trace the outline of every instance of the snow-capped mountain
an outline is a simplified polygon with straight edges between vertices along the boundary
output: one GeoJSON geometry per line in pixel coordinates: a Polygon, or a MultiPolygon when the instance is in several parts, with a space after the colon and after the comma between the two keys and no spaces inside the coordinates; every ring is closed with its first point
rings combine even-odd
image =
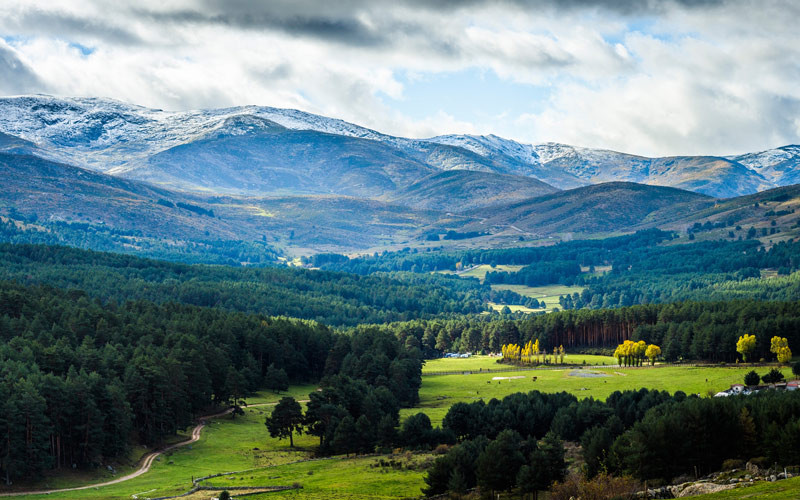
{"type": "Polygon", "coordinates": [[[38,95],[0,98],[0,131],[34,143],[41,157],[117,175],[145,180],[183,189],[254,195],[288,191],[343,194],[373,197],[401,189],[436,171],[467,170],[531,177],[562,190],[608,181],[625,181],[685,188],[718,197],[729,197],[800,182],[800,148],[793,146],[733,157],[692,156],[665,158],[649,158],[607,150],[584,148],[555,143],[525,144],[495,136],[449,135],[422,140],[391,136],[337,119],[296,110],[257,106],[178,112],[162,111],[101,98],[66,98],[38,95]],[[317,178],[326,174],[344,176],[342,182],[334,186],[317,178]],[[379,182],[370,182],[372,174],[380,176],[379,182]],[[297,130],[316,133],[296,134],[297,130]]]}
{"type": "Polygon", "coordinates": [[[729,158],[740,163],[748,168],[757,172],[777,185],[786,185],[800,182],[800,172],[797,167],[800,165],[800,145],[790,145],[755,153],[750,153],[729,158]]]}
{"type": "Polygon", "coordinates": [[[102,171],[142,159],[175,146],[203,138],[230,125],[237,126],[242,123],[230,119],[249,116],[266,119],[290,129],[306,129],[333,134],[372,139],[382,135],[374,131],[336,119],[328,118],[296,110],[254,106],[180,112],[170,112],[138,106],[111,99],[89,98],[59,98],[41,95],[0,98],[0,131],[34,142],[48,149],[48,154],[61,160],[84,163],[87,167],[102,171]]]}

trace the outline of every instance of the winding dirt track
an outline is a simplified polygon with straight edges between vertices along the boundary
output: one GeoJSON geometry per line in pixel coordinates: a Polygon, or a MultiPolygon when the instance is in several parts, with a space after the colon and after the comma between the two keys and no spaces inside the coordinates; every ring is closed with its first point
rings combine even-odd
{"type": "Polygon", "coordinates": [[[157,457],[166,452],[195,442],[200,439],[201,432],[205,425],[207,420],[213,418],[225,415],[233,410],[229,408],[227,410],[213,414],[204,416],[199,418],[199,423],[193,428],[191,438],[158,450],[149,453],[141,459],[141,466],[135,471],[129,474],[106,482],[90,484],[78,487],[46,490],[24,491],[18,491],[6,493],[0,493],[0,497],[19,496],[26,495],[49,494],[59,492],[65,492],[82,490],[96,488],[120,483],[137,477],[149,471],[150,468],[157,457]]]}
{"type": "MultiPolygon", "coordinates": [[[[75,491],[96,488],[120,483],[137,477],[148,472],[156,458],[162,454],[169,451],[195,442],[200,439],[201,432],[209,419],[223,416],[231,412],[232,407],[224,411],[204,416],[198,419],[198,424],[193,428],[191,438],[158,450],[150,452],[141,459],[141,466],[135,471],[127,475],[105,482],[90,484],[78,487],[46,490],[19,491],[4,493],[0,493],[0,497],[5,497],[27,495],[49,494],[53,493],[75,491]]],[[[248,405],[244,407],[274,406],[278,403],[272,402],[268,403],[258,403],[248,405]]],[[[309,400],[298,400],[299,403],[309,402],[309,400]]]]}

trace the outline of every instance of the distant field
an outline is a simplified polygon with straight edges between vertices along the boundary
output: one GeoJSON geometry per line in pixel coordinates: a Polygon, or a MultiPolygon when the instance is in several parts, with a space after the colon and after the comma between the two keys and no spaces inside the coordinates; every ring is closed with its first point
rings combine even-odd
{"type": "Polygon", "coordinates": [[[469,277],[478,278],[482,283],[485,278],[486,274],[491,271],[497,271],[516,272],[525,266],[519,265],[498,265],[493,268],[489,265],[481,265],[463,272],[458,272],[450,270],[438,271],[439,273],[446,274],[456,274],[462,277],[469,277]]]}
{"type": "Polygon", "coordinates": [[[525,306],[517,305],[513,305],[499,304],[491,302],[488,302],[488,304],[494,311],[501,312],[507,306],[511,312],[521,312],[525,313],[544,312],[542,311],[549,312],[545,309],[533,309],[525,306]]]}
{"type": "Polygon", "coordinates": [[[554,307],[560,307],[558,300],[561,295],[580,293],[584,290],[584,287],[578,286],[550,285],[535,287],[530,287],[523,285],[498,284],[496,285],[491,285],[492,289],[501,290],[510,290],[524,296],[536,298],[540,301],[546,302],[546,311],[551,312],[554,307]]]}
{"type": "MultiPolygon", "coordinates": [[[[433,372],[450,371],[456,371],[460,370],[469,371],[492,369],[495,370],[510,366],[509,365],[498,363],[500,356],[476,355],[469,358],[443,358],[428,360],[426,361],[422,371],[423,375],[433,372]]],[[[565,364],[582,365],[585,361],[587,365],[617,365],[616,357],[578,354],[572,354],[566,353],[564,360],[565,364]]]]}

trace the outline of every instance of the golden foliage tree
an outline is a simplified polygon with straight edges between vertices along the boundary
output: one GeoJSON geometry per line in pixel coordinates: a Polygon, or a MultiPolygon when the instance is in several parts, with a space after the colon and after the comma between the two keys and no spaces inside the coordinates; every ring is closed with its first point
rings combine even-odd
{"type": "Polygon", "coordinates": [[[791,351],[788,346],[788,339],[777,336],[773,336],[770,342],[770,351],[776,355],[778,362],[783,363],[788,363],[791,359],[791,351]]]}
{"type": "Polygon", "coordinates": [[[661,349],[658,345],[652,344],[646,348],[645,356],[651,361],[651,366],[655,364],[655,359],[661,355],[661,349]]]}
{"type": "Polygon", "coordinates": [[[747,362],[747,358],[750,353],[755,349],[756,343],[756,339],[755,335],[746,334],[739,337],[736,345],[736,349],[742,356],[744,362],[747,362]]]}

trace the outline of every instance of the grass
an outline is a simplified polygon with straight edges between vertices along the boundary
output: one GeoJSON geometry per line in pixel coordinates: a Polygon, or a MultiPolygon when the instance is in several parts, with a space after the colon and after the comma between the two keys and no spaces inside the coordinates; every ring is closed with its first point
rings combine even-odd
{"type": "MultiPolygon", "coordinates": [[[[663,366],[635,368],[581,369],[577,367],[552,370],[537,370],[521,372],[500,372],[488,374],[424,376],[420,396],[418,408],[402,411],[401,418],[422,411],[430,417],[434,425],[441,422],[449,407],[456,402],[471,402],[481,399],[488,401],[493,398],[500,399],[512,393],[536,390],[544,392],[568,392],[579,398],[592,397],[596,399],[604,399],[614,391],[645,388],[663,390],[673,393],[680,390],[690,394],[705,396],[728,388],[732,383],[740,383],[751,367],[695,367],[663,366]],[[505,380],[492,380],[494,376],[523,376],[523,379],[505,380]],[[588,378],[575,375],[589,372],[605,376],[588,378]]],[[[783,368],[784,376],[791,377],[790,368],[783,368]]],[[[759,368],[759,372],[767,372],[767,368],[759,368]]]]}
{"type": "Polygon", "coordinates": [[[477,278],[483,282],[487,273],[490,272],[496,272],[503,271],[516,273],[525,266],[519,265],[497,265],[493,268],[489,265],[484,264],[464,272],[458,274],[463,277],[473,277],[477,278]]]}
{"type": "Polygon", "coordinates": [[[492,289],[499,290],[510,290],[527,297],[532,297],[545,302],[546,306],[546,312],[550,312],[556,307],[560,307],[559,301],[559,297],[566,294],[581,293],[585,287],[577,286],[555,285],[550,285],[535,287],[530,287],[523,285],[498,284],[496,285],[491,285],[492,289]]]}
{"type": "Polygon", "coordinates": [[[247,473],[211,479],[202,484],[222,487],[242,484],[248,486],[267,486],[299,484],[303,489],[249,496],[247,498],[335,499],[398,499],[419,496],[424,483],[425,467],[434,459],[431,454],[408,454],[391,457],[365,457],[344,459],[340,457],[281,466],[247,473]],[[380,467],[381,459],[386,463],[392,459],[398,467],[380,467]]]}
{"type": "Polygon", "coordinates": [[[317,384],[308,384],[302,385],[291,386],[286,392],[278,393],[266,390],[262,390],[251,396],[246,398],[247,405],[270,403],[277,403],[282,397],[289,396],[293,397],[298,400],[307,400],[309,394],[317,390],[318,386],[317,384]]]}
{"type": "Polygon", "coordinates": [[[529,308],[525,306],[519,305],[513,305],[499,304],[491,302],[488,302],[488,305],[494,310],[500,312],[507,306],[511,312],[522,312],[526,313],[541,312],[544,310],[540,309],[535,309],[529,308]]]}
{"type": "Polygon", "coordinates": [[[745,499],[793,500],[800,498],[800,478],[793,478],[774,482],[762,482],[750,487],[738,488],[717,493],[691,497],[702,500],[722,500],[745,499]]]}
{"type": "MultiPolygon", "coordinates": [[[[337,458],[293,463],[307,458],[318,442],[316,437],[305,435],[295,436],[296,449],[290,449],[287,441],[270,438],[263,423],[272,407],[248,407],[244,415],[233,419],[230,415],[212,420],[203,431],[200,441],[162,456],[145,475],[122,483],[100,488],[50,494],[46,498],[67,499],[128,499],[136,493],[141,498],[183,494],[190,489],[192,478],[223,472],[232,474],[211,479],[202,484],[223,488],[233,486],[289,486],[297,482],[303,489],[250,495],[249,498],[346,499],[376,498],[391,499],[418,496],[423,485],[424,465],[433,458],[430,454],[394,456],[395,466],[381,467],[379,461],[390,457],[337,458]]],[[[460,401],[469,402],[481,399],[501,398],[511,393],[538,390],[546,392],[566,391],[580,398],[591,397],[603,399],[616,390],[647,388],[707,395],[729,387],[731,383],[740,382],[751,367],[713,367],[658,366],[639,368],[563,369],[464,375],[424,376],[418,408],[401,410],[401,419],[421,411],[429,415],[434,425],[439,425],[451,405],[460,401]],[[491,380],[499,376],[524,376],[520,379],[491,380]],[[606,375],[594,378],[577,376],[586,373],[606,375]]],[[[702,498],[796,498],[800,480],[790,480],[712,495],[702,498]]],[[[497,367],[496,357],[476,356],[468,359],[440,359],[430,361],[424,368],[425,372],[456,368],[471,370],[497,367]]],[[[64,487],[89,482],[91,478],[66,475],[37,486],[64,487]]],[[[614,362],[613,357],[568,355],[567,360],[578,363],[614,362]]],[[[262,392],[248,402],[274,402],[285,394],[262,392]]],[[[294,386],[287,392],[299,398],[314,390],[315,386],[294,386]]],[[[41,499],[40,494],[14,498],[41,499]]],[[[195,498],[208,498],[204,492],[195,498]]]]}
{"type": "MultiPolygon", "coordinates": [[[[282,464],[309,457],[310,453],[306,450],[316,445],[318,441],[314,436],[295,436],[296,450],[290,449],[288,441],[270,438],[263,421],[272,408],[245,408],[245,415],[233,419],[230,415],[213,420],[203,429],[200,441],[161,456],[153,465],[148,473],[125,482],[100,488],[49,494],[45,498],[67,499],[130,499],[133,494],[146,492],[141,498],[182,494],[192,487],[192,478],[221,472],[242,470],[282,464]]],[[[27,499],[44,498],[41,494],[14,497],[27,499]]],[[[63,487],[78,486],[74,483],[57,485],[63,487]]]]}
{"type": "MultiPolygon", "coordinates": [[[[424,363],[422,371],[423,375],[433,372],[450,371],[474,371],[491,369],[495,370],[504,368],[509,366],[504,364],[498,363],[500,356],[480,355],[476,355],[469,358],[443,358],[428,360],[424,363]]],[[[605,356],[577,354],[566,354],[564,360],[565,364],[582,365],[585,361],[587,365],[617,365],[617,359],[610,356],[605,356]]]]}

